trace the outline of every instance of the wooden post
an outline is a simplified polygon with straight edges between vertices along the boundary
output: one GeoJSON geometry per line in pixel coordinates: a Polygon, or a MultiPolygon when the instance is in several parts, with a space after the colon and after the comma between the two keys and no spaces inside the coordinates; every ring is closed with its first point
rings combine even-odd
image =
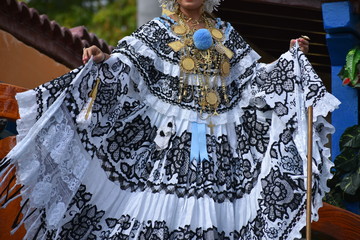
{"type": "Polygon", "coordinates": [[[307,195],[306,216],[306,238],[307,240],[311,240],[311,224],[312,202],[312,162],[313,140],[313,108],[311,105],[308,109],[308,126],[307,153],[307,195]]]}

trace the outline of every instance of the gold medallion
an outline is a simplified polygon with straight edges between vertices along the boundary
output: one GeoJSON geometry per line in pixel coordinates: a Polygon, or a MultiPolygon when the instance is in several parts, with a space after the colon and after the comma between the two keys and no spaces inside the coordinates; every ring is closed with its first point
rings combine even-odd
{"type": "Polygon", "coordinates": [[[182,35],[186,34],[187,30],[186,29],[183,25],[175,25],[174,27],[173,25],[173,30],[175,34],[180,35],[182,35]]]}
{"type": "Polygon", "coordinates": [[[180,50],[184,47],[186,46],[180,41],[175,41],[168,44],[175,52],[181,51],[180,50]]]}
{"type": "Polygon", "coordinates": [[[213,37],[214,38],[217,40],[222,40],[224,35],[223,34],[219,29],[214,28],[212,29],[211,30],[211,34],[213,37]]]}
{"type": "Polygon", "coordinates": [[[195,60],[193,58],[186,56],[181,59],[181,66],[184,71],[188,72],[192,72],[195,68],[195,60]]]}
{"type": "Polygon", "coordinates": [[[222,64],[221,65],[221,70],[222,76],[228,76],[230,72],[230,64],[228,60],[223,60],[222,64]]]}
{"type": "Polygon", "coordinates": [[[224,53],[230,60],[232,58],[234,54],[231,50],[224,46],[223,45],[224,49],[224,53]]]}
{"type": "Polygon", "coordinates": [[[218,97],[215,91],[210,91],[206,93],[206,101],[209,105],[213,106],[217,105],[218,101],[218,97]]]}
{"type": "Polygon", "coordinates": [[[229,59],[231,59],[233,57],[234,53],[229,49],[222,44],[220,43],[219,43],[215,45],[215,49],[221,54],[223,54],[229,59]]]}

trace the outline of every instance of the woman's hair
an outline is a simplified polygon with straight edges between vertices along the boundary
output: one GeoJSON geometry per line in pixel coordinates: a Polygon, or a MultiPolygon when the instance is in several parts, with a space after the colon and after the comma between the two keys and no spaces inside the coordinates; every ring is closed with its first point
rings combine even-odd
{"type": "MultiPolygon", "coordinates": [[[[220,4],[220,2],[223,0],[205,0],[204,7],[204,11],[208,13],[212,13],[220,4]]],[[[176,11],[176,0],[159,0],[161,6],[168,10],[173,12],[176,11]]]]}

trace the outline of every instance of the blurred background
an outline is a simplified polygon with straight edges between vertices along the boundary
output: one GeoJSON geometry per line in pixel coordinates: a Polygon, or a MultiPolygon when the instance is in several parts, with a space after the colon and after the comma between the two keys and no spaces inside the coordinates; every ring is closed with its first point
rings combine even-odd
{"type": "Polygon", "coordinates": [[[131,34],[137,28],[137,21],[136,6],[137,0],[55,0],[21,0],[24,2],[30,7],[37,9],[40,14],[46,14],[51,19],[56,21],[62,26],[69,28],[72,28],[76,26],[86,26],[89,32],[95,33],[100,38],[104,39],[109,45],[116,46],[118,40],[127,35],[131,34]]]}

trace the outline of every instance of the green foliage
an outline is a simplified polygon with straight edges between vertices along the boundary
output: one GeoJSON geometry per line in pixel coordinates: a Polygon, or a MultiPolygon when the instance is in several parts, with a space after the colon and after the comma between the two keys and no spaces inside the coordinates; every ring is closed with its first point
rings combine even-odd
{"type": "Polygon", "coordinates": [[[346,57],[346,63],[344,67],[342,69],[339,74],[339,76],[342,80],[344,84],[344,85],[348,85],[354,87],[360,87],[359,75],[360,69],[360,49],[359,47],[355,47],[349,51],[346,57]]]}
{"type": "Polygon", "coordinates": [[[103,38],[108,40],[115,45],[120,38],[130,35],[137,27],[136,18],[136,0],[123,0],[119,1],[114,1],[111,3],[109,3],[107,7],[101,9],[94,15],[93,20],[92,28],[94,32],[103,38]],[[112,27],[114,23],[116,23],[116,27],[112,27]]]}
{"type": "Polygon", "coordinates": [[[78,26],[85,26],[89,32],[95,33],[98,37],[104,39],[109,45],[116,45],[118,40],[132,33],[136,28],[136,0],[66,0],[23,0],[30,7],[37,9],[39,13],[48,15],[51,20],[54,20],[64,27],[71,28],[78,26]]]}
{"type": "Polygon", "coordinates": [[[331,192],[327,195],[328,200],[330,199],[329,203],[336,205],[341,205],[340,202],[344,199],[348,201],[360,201],[360,125],[356,125],[351,127],[347,128],[341,137],[340,142],[340,149],[341,153],[337,156],[334,162],[334,175],[333,179],[329,181],[329,185],[331,188],[331,192]],[[334,204],[332,201],[339,203],[340,204],[334,204]]]}

